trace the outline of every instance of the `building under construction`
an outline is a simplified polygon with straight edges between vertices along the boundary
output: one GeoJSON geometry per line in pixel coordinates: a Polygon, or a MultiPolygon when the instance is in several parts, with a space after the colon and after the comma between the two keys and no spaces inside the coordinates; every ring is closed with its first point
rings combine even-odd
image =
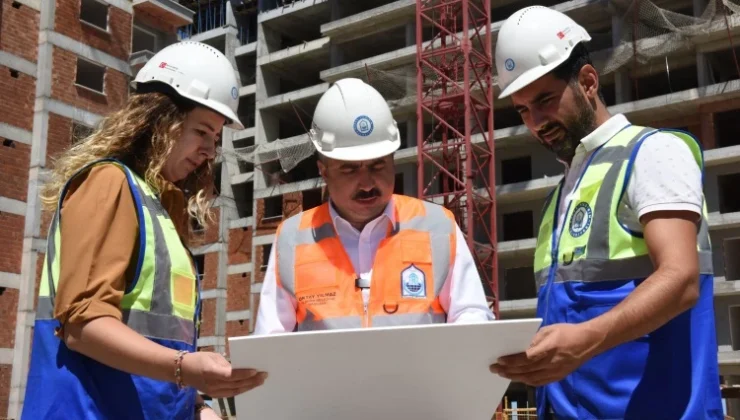
{"type": "MultiPolygon", "coordinates": [[[[536,232],[544,199],[562,177],[563,167],[531,137],[508,100],[493,101],[493,125],[485,123],[490,109],[476,108],[471,116],[484,122],[466,134],[479,151],[461,159],[462,148],[426,151],[424,143],[446,141],[419,104],[426,94],[435,71],[427,69],[417,78],[419,52],[439,42],[440,25],[419,16],[416,0],[179,0],[2,0],[0,11],[0,207],[0,314],[6,327],[0,331],[0,417],[17,418],[23,403],[38,283],[45,250],[49,215],[41,210],[37,192],[54,157],[92,129],[100,119],[123,104],[129,92],[128,82],[152,55],[174,41],[187,38],[209,44],[223,52],[238,71],[241,84],[239,114],[246,130],[223,129],[223,151],[217,167],[218,200],[214,209],[218,223],[205,229],[193,223],[200,242],[192,248],[202,270],[203,308],[199,347],[220,352],[228,352],[227,337],[246,335],[253,330],[261,285],[276,227],[285,218],[323,202],[323,190],[306,132],[319,97],[338,79],[357,76],[375,86],[388,100],[401,130],[402,146],[396,154],[396,193],[433,198],[464,213],[476,203],[487,202],[491,208],[477,211],[484,217],[461,219],[464,233],[469,225],[487,291],[500,319],[534,317],[536,289],[532,267],[536,232]],[[473,173],[462,175],[473,158],[483,161],[473,173]],[[453,185],[458,180],[465,184],[465,195],[453,185]]],[[[509,15],[520,8],[538,3],[566,13],[591,32],[590,46],[611,114],[623,113],[635,124],[687,129],[699,138],[705,150],[705,188],[714,256],[716,325],[722,389],[728,415],[740,419],[740,340],[740,162],[740,5],[731,1],[681,0],[499,0],[490,2],[490,36],[494,47],[498,29],[509,15]]],[[[533,389],[513,382],[507,395],[507,406],[520,409],[534,406],[533,389]]],[[[485,104],[486,96],[474,88],[472,94],[485,104]]]]}

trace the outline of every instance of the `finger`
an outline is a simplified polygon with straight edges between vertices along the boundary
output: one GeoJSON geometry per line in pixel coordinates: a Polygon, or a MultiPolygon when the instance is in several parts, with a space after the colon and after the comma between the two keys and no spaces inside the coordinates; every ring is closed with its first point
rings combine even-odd
{"type": "Polygon", "coordinates": [[[503,356],[498,359],[496,365],[508,366],[512,366],[525,365],[530,363],[527,353],[518,353],[518,354],[503,356]]]}
{"type": "Polygon", "coordinates": [[[225,386],[224,385],[218,386],[214,386],[209,395],[229,397],[243,393],[255,388],[263,384],[267,376],[266,373],[262,373],[250,379],[244,380],[237,383],[232,383],[225,386]]]}
{"type": "Polygon", "coordinates": [[[263,372],[259,372],[254,375],[248,378],[237,380],[230,379],[221,381],[217,381],[211,384],[212,389],[220,390],[229,389],[233,390],[239,388],[245,387],[254,382],[264,382],[265,378],[267,377],[267,373],[263,372]]]}
{"type": "Polygon", "coordinates": [[[548,336],[539,341],[531,347],[525,352],[529,360],[540,360],[544,357],[558,345],[552,337],[553,336],[548,336]]]}
{"type": "Polygon", "coordinates": [[[238,369],[230,368],[228,375],[224,376],[224,380],[231,382],[236,382],[248,379],[253,377],[259,372],[255,369],[238,369]]]}
{"type": "Polygon", "coordinates": [[[532,360],[529,364],[515,365],[507,365],[497,366],[497,370],[492,373],[496,373],[502,376],[508,377],[512,375],[530,374],[530,373],[539,371],[547,368],[550,363],[549,358],[542,358],[538,360],[532,360]]]}

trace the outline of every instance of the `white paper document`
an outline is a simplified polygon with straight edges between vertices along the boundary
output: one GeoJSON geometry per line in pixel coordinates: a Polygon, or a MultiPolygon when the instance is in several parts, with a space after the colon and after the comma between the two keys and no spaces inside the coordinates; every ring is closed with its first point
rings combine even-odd
{"type": "Polygon", "coordinates": [[[254,368],[269,373],[264,385],[236,397],[236,412],[238,420],[396,420],[490,420],[511,381],[489,372],[489,368],[500,356],[522,352],[527,349],[541,323],[541,318],[490,322],[481,324],[445,324],[295,333],[229,338],[231,364],[236,368],[254,368]]]}

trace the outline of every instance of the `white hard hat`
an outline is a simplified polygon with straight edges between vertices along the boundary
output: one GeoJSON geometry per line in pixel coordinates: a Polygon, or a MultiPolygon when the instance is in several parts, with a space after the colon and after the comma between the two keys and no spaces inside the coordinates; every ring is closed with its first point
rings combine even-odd
{"type": "Polygon", "coordinates": [[[543,6],[531,6],[519,10],[509,17],[501,27],[496,45],[495,58],[498,75],[498,84],[502,91],[499,98],[504,98],[528,85],[551,71],[566,60],[578,43],[590,41],[591,37],[585,29],[565,14],[543,6]]]}
{"type": "Polygon", "coordinates": [[[218,50],[208,45],[193,41],[182,41],[166,47],[153,56],[141,69],[131,84],[135,90],[138,84],[155,82],[165,83],[171,87],[181,96],[213,110],[227,118],[227,127],[240,130],[244,128],[237,115],[239,100],[238,80],[234,68],[227,58],[218,50]]]}
{"type": "Polygon", "coordinates": [[[310,137],[317,151],[328,158],[347,161],[370,160],[389,155],[396,151],[400,145],[400,135],[397,125],[385,100],[378,91],[371,86],[356,78],[347,78],[336,81],[321,97],[314,112],[312,129],[310,131],[310,137]]]}

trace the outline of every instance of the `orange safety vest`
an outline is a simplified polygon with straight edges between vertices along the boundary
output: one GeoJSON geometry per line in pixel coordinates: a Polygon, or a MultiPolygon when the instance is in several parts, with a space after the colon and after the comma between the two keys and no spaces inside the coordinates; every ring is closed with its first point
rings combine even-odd
{"type": "Polygon", "coordinates": [[[456,224],[453,214],[442,206],[406,196],[394,195],[392,201],[395,222],[379,245],[373,265],[372,285],[367,306],[363,302],[362,290],[356,282],[358,277],[334,227],[327,203],[294,216],[283,222],[278,228],[276,253],[277,257],[276,274],[277,284],[297,300],[296,318],[298,331],[440,323],[446,322],[446,314],[439,303],[439,294],[451,269],[456,247],[456,224]]]}

